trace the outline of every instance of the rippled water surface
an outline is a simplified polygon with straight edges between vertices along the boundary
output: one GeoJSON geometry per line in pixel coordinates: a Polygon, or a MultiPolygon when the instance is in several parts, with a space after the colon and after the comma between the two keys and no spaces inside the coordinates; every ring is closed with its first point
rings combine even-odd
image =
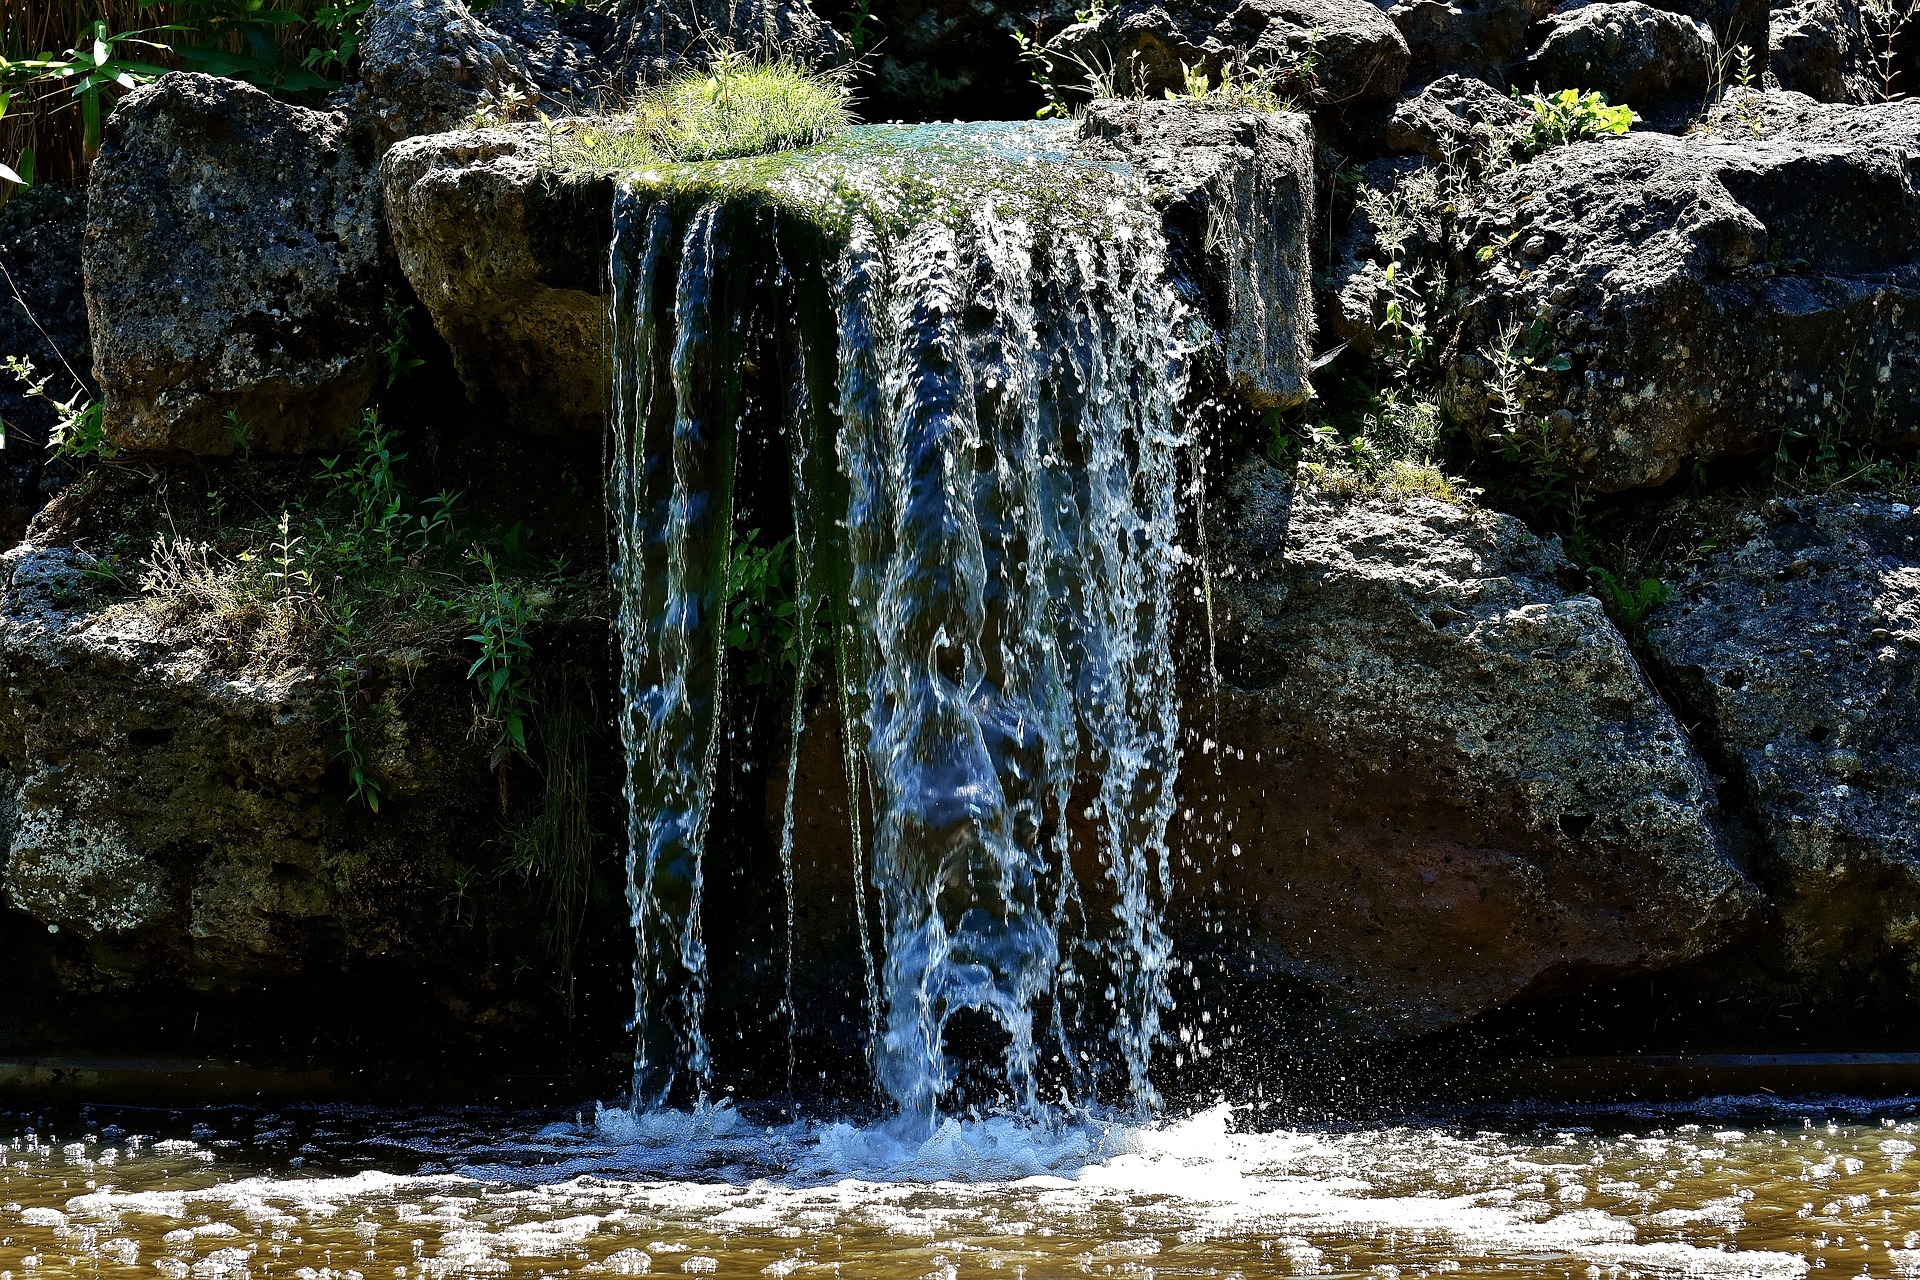
{"type": "Polygon", "coordinates": [[[434,1280],[453,1276],[830,1275],[1455,1276],[1920,1276],[1920,1103],[1719,1101],[1684,1110],[1521,1111],[1472,1118],[1274,1129],[1254,1110],[1223,1107],[1155,1128],[1089,1125],[1042,1133],[995,1121],[948,1125],[926,1146],[904,1147],[882,1129],[798,1124],[765,1128],[728,1111],[646,1118],[588,1111],[576,1121],[476,1112],[376,1112],[337,1108],[185,1113],[95,1110],[73,1129],[11,1121],[0,1224],[0,1280],[76,1275],[178,1280],[434,1280]]]}

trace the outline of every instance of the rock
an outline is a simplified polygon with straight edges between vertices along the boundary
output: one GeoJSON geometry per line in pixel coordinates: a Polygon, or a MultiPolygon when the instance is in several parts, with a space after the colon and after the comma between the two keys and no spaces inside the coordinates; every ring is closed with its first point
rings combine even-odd
{"type": "Polygon", "coordinates": [[[1312,244],[1315,183],[1313,129],[1304,115],[1195,110],[1180,103],[1107,100],[1090,105],[1079,130],[1088,153],[1127,161],[1148,181],[1167,229],[1176,277],[1189,286],[1189,297],[1213,329],[1228,381],[1249,404],[1266,409],[1304,403],[1313,356],[1312,244]]]}
{"type": "Polygon", "coordinates": [[[1429,85],[1417,95],[1396,105],[1382,132],[1382,142],[1387,151],[1398,154],[1418,154],[1436,163],[1464,160],[1505,132],[1525,122],[1529,112],[1514,99],[1476,78],[1451,74],[1429,85]]]}
{"type": "Polygon", "coordinates": [[[1387,13],[1405,37],[1410,51],[1409,82],[1419,84],[1460,73],[1504,84],[1511,70],[1528,55],[1530,26],[1551,7],[1540,0],[1400,0],[1387,13]]]}
{"type": "Polygon", "coordinates": [[[1858,107],[1822,106],[1797,95],[1754,95],[1745,101],[1752,120],[1680,139],[1645,133],[1562,148],[1497,176],[1463,224],[1458,269],[1467,277],[1447,394],[1450,413],[1485,436],[1500,430],[1499,376],[1504,348],[1518,384],[1508,408],[1561,440],[1565,464],[1577,482],[1605,492],[1663,483],[1686,466],[1776,445],[1784,433],[1832,432],[1856,442],[1914,440],[1920,428],[1920,102],[1858,107]]]}
{"type": "MultiPolygon", "coordinates": [[[[607,58],[622,87],[663,82],[690,61],[702,63],[717,41],[727,41],[741,49],[777,48],[783,55],[813,66],[829,66],[844,62],[854,53],[845,36],[818,15],[806,0],[701,0],[691,4],[681,0],[648,0],[642,3],[614,7],[621,20],[607,58]]],[[[1011,60],[1011,41],[1002,56],[1011,60]]]]}
{"type": "Polygon", "coordinates": [[[1315,104],[1345,106],[1393,98],[1406,78],[1409,57],[1405,39],[1370,0],[1245,0],[1233,8],[1191,0],[1175,0],[1171,5],[1132,0],[1102,15],[1087,32],[1069,31],[1066,40],[1049,46],[1061,54],[1084,45],[1089,33],[1102,45],[1097,59],[1130,71],[1133,91],[1155,98],[1167,90],[1183,90],[1188,65],[1218,76],[1224,67],[1238,71],[1275,69],[1281,90],[1315,104]]]}
{"type": "MultiPolygon", "coordinates": [[[[1356,202],[1347,225],[1337,233],[1322,287],[1324,317],[1335,337],[1358,353],[1371,352],[1390,297],[1386,271],[1393,257],[1383,245],[1363,203],[1356,202]]],[[[1413,210],[1406,232],[1405,261],[1429,259],[1445,253],[1445,244],[1438,221],[1421,205],[1433,202],[1437,190],[1434,167],[1421,158],[1399,157],[1371,161],[1359,168],[1359,188],[1396,196],[1400,204],[1413,210]]]]}
{"type": "MultiPolygon", "coordinates": [[[[602,298],[612,223],[613,180],[566,176],[545,166],[545,137],[525,127],[412,138],[391,150],[382,166],[395,247],[405,273],[449,347],[471,399],[499,413],[513,429],[598,447],[606,395],[602,298]]],[[[1306,122],[1290,115],[1219,111],[1173,103],[1099,104],[1088,116],[1089,147],[1101,158],[1138,162],[1166,224],[1180,286],[1215,327],[1228,377],[1249,399],[1263,405],[1295,404],[1303,394],[1312,336],[1307,271],[1311,202],[1310,140],[1306,122]]]]}
{"type": "Polygon", "coordinates": [[[86,215],[85,195],[50,186],[17,191],[0,210],[0,268],[5,268],[6,294],[0,302],[0,359],[19,356],[36,370],[30,382],[0,369],[0,424],[4,424],[4,449],[0,451],[0,546],[11,546],[23,536],[28,523],[70,474],[68,467],[50,458],[46,447],[57,420],[56,405],[79,395],[83,406],[95,391],[85,380],[91,361],[81,274],[81,251],[86,215]],[[44,378],[43,396],[28,395],[29,388],[44,378]]]}
{"type": "Polygon", "coordinates": [[[1647,649],[1729,774],[1728,784],[1761,832],[1755,872],[1780,914],[1787,969],[1853,1003],[1881,991],[1910,1002],[1920,996],[1920,517],[1905,503],[1841,497],[1776,502],[1732,528],[1726,545],[1678,582],[1675,597],[1648,618],[1647,649]]]}
{"type": "Polygon", "coordinates": [[[1548,92],[1571,88],[1602,91],[1610,103],[1631,105],[1653,128],[1679,129],[1707,107],[1720,49],[1710,28],[1702,22],[1631,0],[1620,3],[1594,3],[1550,19],[1545,37],[1525,64],[1524,79],[1548,92]]]}
{"type": "Polygon", "coordinates": [[[1217,906],[1228,937],[1247,931],[1269,977],[1317,997],[1335,1034],[1395,1040],[1453,1025],[1491,1009],[1595,979],[1660,969],[1702,956],[1730,942],[1757,895],[1720,848],[1709,774],[1595,598],[1559,586],[1571,569],[1556,541],[1539,540],[1514,518],[1427,501],[1349,503],[1292,491],[1277,469],[1254,462],[1237,473],[1215,524],[1215,605],[1221,686],[1210,707],[1196,699],[1183,715],[1217,745],[1182,764],[1183,806],[1222,815],[1191,855],[1218,882],[1215,893],[1188,896],[1217,906]]]}
{"type": "Polygon", "coordinates": [[[605,407],[604,279],[612,222],[612,180],[567,180],[543,165],[544,143],[532,130],[493,129],[415,138],[395,146],[383,162],[383,177],[397,255],[404,273],[448,345],[470,400],[501,416],[513,428],[591,445],[599,440],[605,407]]]}
{"type": "Polygon", "coordinates": [[[475,18],[459,0],[376,0],[366,16],[366,35],[360,47],[361,80],[351,99],[355,112],[369,120],[383,150],[401,139],[459,128],[484,107],[506,118],[522,104],[530,104],[540,96],[519,46],[475,18]]]}
{"type": "Polygon", "coordinates": [[[334,444],[363,410],[379,373],[385,309],[398,282],[385,234],[370,139],[352,127],[346,115],[287,105],[245,84],[197,74],[173,73],[126,96],[111,117],[91,177],[84,259],[88,310],[108,441],[123,448],[228,455],[245,451],[291,452],[334,444]]]}
{"type": "Polygon", "coordinates": [[[591,112],[621,86],[601,54],[612,38],[617,25],[582,6],[559,13],[536,0],[502,0],[486,11],[486,26],[510,42],[521,69],[534,86],[548,114],[591,112]]]}
{"type": "MultiPolygon", "coordinates": [[[[1731,58],[1743,45],[1748,51],[1749,67],[1756,76],[1767,69],[1769,56],[1769,37],[1773,0],[1650,0],[1654,7],[1689,17],[1706,24],[1711,28],[1720,50],[1731,58]]],[[[1727,78],[1731,79],[1737,67],[1731,64],[1727,67],[1727,78]]]]}
{"type": "Polygon", "coordinates": [[[432,671],[369,745],[399,767],[380,828],[368,827],[339,777],[331,712],[339,695],[324,674],[299,668],[268,679],[225,675],[207,652],[177,642],[150,615],[103,600],[99,560],[75,546],[28,542],[0,559],[0,772],[6,796],[4,892],[12,907],[58,929],[67,943],[62,978],[72,989],[132,992],[181,979],[203,990],[257,990],[264,981],[314,980],[411,955],[416,965],[434,948],[450,878],[446,814],[481,812],[488,798],[484,760],[448,759],[447,745],[469,751],[461,667],[432,671]]]}
{"type": "Polygon", "coordinates": [[[1886,70],[1877,59],[1876,35],[1861,4],[1854,0],[1795,0],[1774,11],[1770,39],[1770,68],[1780,87],[1827,102],[1866,104],[1886,98],[1886,70]]]}

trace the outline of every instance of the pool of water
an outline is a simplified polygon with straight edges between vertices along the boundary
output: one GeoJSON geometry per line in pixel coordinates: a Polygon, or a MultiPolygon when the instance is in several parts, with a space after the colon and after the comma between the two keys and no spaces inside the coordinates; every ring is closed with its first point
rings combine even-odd
{"type": "Polygon", "coordinates": [[[50,1280],[72,1276],[182,1280],[440,1280],[445,1276],[828,1275],[889,1277],[1028,1276],[1748,1276],[1920,1276],[1920,1099],[1787,1101],[1736,1097],[1667,1108],[1537,1108],[1304,1127],[1275,1124],[1257,1107],[1220,1107],[1151,1127],[1092,1122],[1040,1130],[998,1120],[947,1123],[925,1144],[899,1142],[885,1128],[825,1123],[760,1124],[728,1108],[635,1119],[622,1112],[381,1111],[346,1107],[170,1112],[99,1108],[58,1122],[7,1116],[0,1204],[0,1280],[50,1280]]]}

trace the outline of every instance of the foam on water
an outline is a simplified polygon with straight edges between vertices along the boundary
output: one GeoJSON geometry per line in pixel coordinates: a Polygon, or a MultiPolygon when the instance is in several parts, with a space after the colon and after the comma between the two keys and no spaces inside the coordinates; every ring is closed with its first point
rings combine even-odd
{"type": "MultiPolygon", "coordinates": [[[[178,1146],[24,1143],[9,1149],[0,1219],[0,1268],[23,1278],[56,1266],[192,1280],[337,1279],[675,1271],[737,1275],[818,1269],[901,1277],[981,1269],[1174,1275],[1391,1274],[1790,1277],[1829,1267],[1834,1275],[1909,1276],[1920,1250],[1920,1171],[1911,1160],[1920,1131],[1911,1105],[1839,1115],[1810,1106],[1798,1121],[1781,1110],[1728,1128],[1706,1109],[1599,1136],[1575,1122],[1511,1133],[1431,1120],[1337,1129],[1253,1130],[1251,1112],[1221,1107],[1172,1123],[1023,1125],[1007,1119],[944,1120],[930,1137],[830,1122],[762,1126],[726,1105],[685,1112],[613,1112],[491,1136],[473,1160],[406,1173],[383,1121],[329,1116],[268,1124],[220,1123],[221,1134],[178,1146]],[[329,1149],[286,1134],[303,1123],[316,1134],[356,1127],[389,1166],[324,1177],[283,1168],[290,1149],[323,1159],[329,1149]]],[[[355,1145],[341,1136],[330,1154],[346,1157],[355,1145]]]]}

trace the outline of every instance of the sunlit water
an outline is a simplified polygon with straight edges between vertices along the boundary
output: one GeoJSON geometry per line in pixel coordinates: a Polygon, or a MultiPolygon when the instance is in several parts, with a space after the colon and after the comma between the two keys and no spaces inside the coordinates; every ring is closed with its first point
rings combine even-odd
{"type": "Polygon", "coordinates": [[[0,1214],[0,1280],[79,1275],[207,1280],[436,1280],[441,1277],[684,1274],[1290,1276],[1920,1276],[1920,1101],[1763,1104],[1756,1098],[1664,1112],[1509,1112],[1497,1117],[1265,1129],[1255,1111],[1220,1108],[1155,1128],[1090,1125],[1049,1133],[992,1121],[946,1124],[925,1147],[901,1147],[880,1130],[841,1125],[758,1126],[728,1111],[631,1119],[620,1113],[559,1123],[472,1113],[364,1113],[335,1109],[171,1115],[97,1111],[75,1132],[12,1130],[0,1214]]]}

